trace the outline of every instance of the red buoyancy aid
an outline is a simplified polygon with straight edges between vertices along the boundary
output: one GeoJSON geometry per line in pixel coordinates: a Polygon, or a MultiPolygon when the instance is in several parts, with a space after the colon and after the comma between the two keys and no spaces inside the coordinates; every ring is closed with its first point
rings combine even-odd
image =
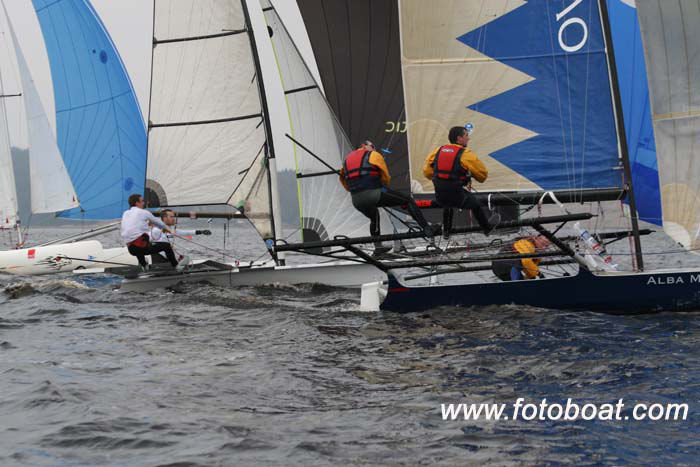
{"type": "Polygon", "coordinates": [[[343,164],[344,170],[344,177],[352,193],[370,189],[374,189],[382,187],[380,170],[371,164],[369,160],[372,151],[366,151],[363,149],[357,149],[347,155],[343,164]]]}
{"type": "Polygon", "coordinates": [[[433,181],[438,180],[456,182],[462,184],[468,184],[470,174],[461,166],[461,156],[466,148],[458,145],[449,144],[440,147],[433,161],[433,181]]]}

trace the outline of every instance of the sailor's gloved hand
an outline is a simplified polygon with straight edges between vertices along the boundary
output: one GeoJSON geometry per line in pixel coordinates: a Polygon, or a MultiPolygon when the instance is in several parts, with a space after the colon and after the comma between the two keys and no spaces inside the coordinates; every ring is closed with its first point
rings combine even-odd
{"type": "Polygon", "coordinates": [[[195,233],[197,235],[211,235],[211,231],[209,230],[196,230],[195,233]]]}
{"type": "Polygon", "coordinates": [[[538,277],[540,279],[544,279],[545,277],[543,273],[541,272],[539,272],[538,277]]]}

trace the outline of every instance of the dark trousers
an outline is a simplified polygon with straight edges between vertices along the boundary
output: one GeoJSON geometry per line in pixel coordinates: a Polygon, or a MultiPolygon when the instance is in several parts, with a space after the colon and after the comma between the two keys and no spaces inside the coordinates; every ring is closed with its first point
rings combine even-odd
{"type": "Polygon", "coordinates": [[[387,188],[380,189],[375,189],[365,190],[352,194],[352,201],[355,208],[370,219],[370,235],[375,236],[380,235],[380,218],[379,207],[398,207],[406,205],[409,213],[422,229],[427,230],[428,224],[420,209],[416,204],[413,198],[400,192],[394,191],[387,188]]]}
{"type": "Polygon", "coordinates": [[[492,262],[492,271],[499,279],[503,281],[522,280],[522,266],[520,260],[496,260],[492,262]]]}
{"type": "Polygon", "coordinates": [[[160,242],[150,244],[146,247],[141,248],[131,245],[128,246],[129,253],[137,258],[140,265],[145,266],[147,263],[145,257],[147,255],[155,255],[161,252],[164,252],[168,260],[174,268],[178,264],[173,249],[169,243],[160,242]]]}
{"type": "Polygon", "coordinates": [[[452,228],[453,218],[454,214],[453,209],[470,209],[481,228],[485,231],[490,231],[491,227],[482,207],[476,197],[470,192],[464,190],[462,186],[449,182],[434,181],[436,200],[443,208],[443,233],[450,233],[452,228]]]}

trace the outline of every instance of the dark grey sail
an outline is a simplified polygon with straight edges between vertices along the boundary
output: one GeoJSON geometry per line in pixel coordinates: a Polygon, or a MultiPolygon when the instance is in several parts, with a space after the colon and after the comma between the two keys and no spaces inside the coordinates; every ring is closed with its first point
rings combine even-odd
{"type": "Polygon", "coordinates": [[[383,153],[392,176],[392,188],[403,191],[409,191],[410,181],[408,169],[407,146],[400,54],[398,6],[396,0],[297,0],[310,39],[327,99],[354,146],[369,138],[383,153]]]}

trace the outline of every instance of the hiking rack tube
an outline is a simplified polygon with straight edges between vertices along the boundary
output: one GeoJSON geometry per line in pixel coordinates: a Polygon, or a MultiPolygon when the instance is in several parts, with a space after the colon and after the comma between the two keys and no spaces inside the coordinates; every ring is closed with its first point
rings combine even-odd
{"type": "MultiPolygon", "coordinates": [[[[307,252],[304,250],[320,249],[330,247],[346,247],[352,245],[364,244],[377,242],[425,238],[424,232],[415,231],[403,233],[352,238],[344,237],[331,240],[300,243],[283,243],[278,241],[273,249],[280,252],[285,251],[290,251],[307,252]]],[[[534,227],[538,225],[574,221],[587,220],[596,217],[592,214],[588,213],[576,213],[564,215],[524,219],[518,220],[501,222],[494,230],[509,229],[516,227],[534,227]]],[[[473,227],[457,228],[452,230],[451,235],[459,234],[481,232],[482,230],[480,226],[471,226],[473,227]]],[[[437,236],[442,234],[442,226],[434,230],[433,235],[437,236]]]]}
{"type": "MultiPolygon", "coordinates": [[[[543,196],[551,191],[561,203],[568,204],[579,204],[590,202],[616,201],[624,198],[627,192],[625,188],[604,188],[602,189],[564,190],[518,191],[472,192],[473,196],[483,205],[498,206],[523,206],[543,204],[553,204],[556,202],[549,196],[543,196]]],[[[414,197],[419,208],[440,208],[441,206],[435,199],[435,195],[426,193],[414,193],[414,197]]]]}
{"type": "Polygon", "coordinates": [[[553,257],[570,256],[566,253],[561,251],[552,251],[550,252],[539,252],[524,254],[510,254],[492,255],[454,259],[423,260],[402,262],[401,261],[389,262],[385,261],[381,264],[388,270],[393,269],[405,269],[417,267],[427,267],[445,265],[455,265],[469,263],[489,262],[495,260],[510,260],[534,258],[549,257],[553,257]]]}
{"type": "MultiPolygon", "coordinates": [[[[487,265],[481,265],[465,267],[460,267],[438,270],[430,272],[413,275],[402,276],[401,279],[405,281],[414,280],[441,275],[469,272],[487,271],[491,270],[491,264],[487,265]]],[[[554,260],[543,261],[538,265],[542,267],[558,265],[575,264],[576,260],[570,259],[554,260]]]]}

